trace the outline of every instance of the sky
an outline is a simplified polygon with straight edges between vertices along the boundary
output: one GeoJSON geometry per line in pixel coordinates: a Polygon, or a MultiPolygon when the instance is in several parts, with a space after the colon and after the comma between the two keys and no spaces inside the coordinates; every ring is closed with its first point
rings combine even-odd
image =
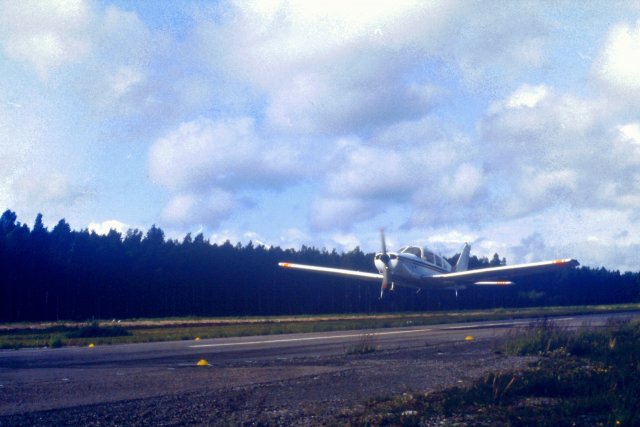
{"type": "Polygon", "coordinates": [[[474,255],[491,257],[496,251],[510,263],[572,257],[588,267],[640,271],[640,1],[388,1],[164,1],[0,0],[0,210],[15,210],[19,220],[31,226],[38,212],[50,228],[63,218],[74,228],[103,232],[160,226],[171,239],[201,233],[212,242],[230,241],[298,248],[302,245],[347,251],[357,246],[367,252],[380,249],[379,230],[384,227],[391,250],[412,243],[428,246],[450,257],[468,241],[474,255]]]}

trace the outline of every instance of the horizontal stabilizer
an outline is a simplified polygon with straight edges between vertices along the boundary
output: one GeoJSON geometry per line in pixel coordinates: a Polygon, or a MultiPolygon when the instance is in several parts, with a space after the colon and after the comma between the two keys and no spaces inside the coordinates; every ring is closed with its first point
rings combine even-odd
{"type": "Polygon", "coordinates": [[[507,286],[512,285],[515,283],[511,281],[479,281],[474,283],[474,285],[485,286],[507,286]]]}

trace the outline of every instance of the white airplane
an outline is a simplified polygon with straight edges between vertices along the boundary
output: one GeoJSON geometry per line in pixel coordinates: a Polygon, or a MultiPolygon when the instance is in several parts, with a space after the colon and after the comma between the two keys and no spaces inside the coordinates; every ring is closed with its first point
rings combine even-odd
{"type": "Polygon", "coordinates": [[[384,233],[381,233],[382,251],[375,255],[374,264],[379,273],[374,273],[284,262],[280,262],[279,266],[292,269],[297,269],[370,281],[381,281],[381,287],[380,298],[382,299],[387,291],[393,291],[396,286],[413,288],[418,290],[425,289],[451,289],[457,291],[469,285],[486,286],[506,286],[515,284],[510,279],[527,275],[555,271],[580,265],[576,259],[562,259],[506,266],[492,267],[473,270],[468,270],[470,245],[465,243],[456,265],[452,267],[445,259],[426,248],[422,248],[418,246],[406,246],[395,252],[387,252],[384,233]]]}

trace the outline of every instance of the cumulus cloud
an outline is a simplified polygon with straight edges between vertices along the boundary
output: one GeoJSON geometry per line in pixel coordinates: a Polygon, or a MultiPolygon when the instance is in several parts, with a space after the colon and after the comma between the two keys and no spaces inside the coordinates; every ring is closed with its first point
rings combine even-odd
{"type": "Polygon", "coordinates": [[[93,222],[89,223],[88,228],[89,231],[101,235],[106,235],[112,230],[114,230],[122,235],[126,233],[132,227],[118,220],[113,219],[111,220],[107,220],[100,222],[93,222]]]}
{"type": "Polygon", "coordinates": [[[334,147],[330,160],[331,169],[326,172],[323,184],[324,193],[319,195],[311,214],[311,221],[318,229],[329,229],[333,226],[348,228],[350,223],[372,218],[394,206],[403,206],[410,226],[449,223],[469,213],[467,206],[484,192],[484,174],[482,166],[474,156],[475,149],[468,139],[453,130],[444,129],[433,119],[423,119],[418,121],[406,122],[383,128],[366,139],[353,138],[339,141],[334,147]]]}
{"type": "Polygon", "coordinates": [[[37,109],[17,109],[10,106],[0,104],[0,153],[0,206],[13,209],[22,215],[35,217],[36,213],[46,211],[47,216],[66,216],[68,207],[75,206],[83,199],[86,191],[81,184],[74,182],[69,173],[64,167],[64,156],[60,152],[50,153],[45,150],[47,144],[54,147],[59,146],[56,135],[52,135],[48,127],[48,123],[41,120],[37,109]]]}
{"type": "Polygon", "coordinates": [[[162,218],[170,224],[185,225],[201,224],[216,225],[234,211],[244,204],[232,194],[216,188],[198,193],[179,193],[172,197],[162,212],[162,218]]]}
{"type": "Polygon", "coordinates": [[[0,42],[6,55],[11,59],[28,63],[35,68],[40,78],[46,80],[50,73],[65,63],[79,61],[89,53],[91,46],[90,41],[86,38],[85,33],[92,18],[92,11],[83,0],[59,0],[48,2],[31,0],[22,2],[14,2],[8,1],[0,3],[0,42]]]}
{"type": "Polygon", "coordinates": [[[313,132],[328,135],[349,134],[422,117],[436,105],[442,91],[429,71],[441,72],[442,63],[452,64],[475,85],[498,80],[502,70],[541,66],[544,62],[544,38],[547,30],[540,23],[540,15],[534,8],[506,5],[502,2],[474,8],[462,3],[447,1],[417,2],[413,1],[373,4],[369,2],[326,2],[315,4],[302,1],[275,1],[267,5],[250,2],[229,2],[226,13],[200,19],[195,42],[214,69],[223,71],[264,94],[266,102],[266,119],[278,131],[313,132]],[[496,13],[487,13],[487,8],[494,8],[496,13]]]}
{"type": "MultiPolygon", "coordinates": [[[[350,224],[383,212],[385,203],[401,203],[408,207],[410,226],[434,222],[449,223],[481,210],[462,206],[479,201],[488,183],[482,159],[473,158],[475,148],[454,131],[439,139],[418,128],[447,95],[437,76],[454,68],[473,87],[503,75],[502,70],[511,69],[509,73],[544,65],[546,59],[544,51],[548,28],[535,6],[515,7],[494,4],[496,14],[486,13],[486,7],[470,8],[454,2],[434,1],[429,3],[408,1],[393,5],[331,2],[320,4],[275,1],[270,3],[225,2],[211,14],[204,12],[198,16],[192,40],[195,52],[208,64],[210,72],[241,89],[233,93],[257,99],[264,113],[261,129],[273,135],[313,135],[324,148],[320,168],[327,168],[323,175],[311,175],[305,171],[300,175],[319,177],[320,191],[311,209],[310,222],[316,229],[348,228],[350,224]],[[350,144],[343,144],[344,137],[350,138],[350,144]]],[[[212,162],[206,161],[194,165],[187,178],[229,186],[224,179],[199,170],[213,171],[212,162]]],[[[278,175],[262,167],[243,167],[246,156],[233,163],[269,181],[278,175]]],[[[184,176],[168,167],[173,182],[164,181],[164,186],[179,186],[184,176]]],[[[528,105],[535,101],[525,98],[511,100],[528,105]]],[[[296,158],[296,148],[288,150],[289,158],[296,158]]],[[[156,149],[167,145],[158,141],[151,153],[156,149]]],[[[234,151],[243,151],[240,144],[234,151]]]]}
{"type": "Polygon", "coordinates": [[[246,246],[250,241],[255,246],[260,246],[271,247],[259,233],[252,231],[248,231],[240,233],[226,229],[212,234],[209,240],[212,243],[220,245],[225,244],[227,241],[233,243],[240,243],[246,246]]]}
{"type": "Polygon", "coordinates": [[[298,177],[309,173],[312,168],[298,158],[305,153],[298,143],[261,140],[252,118],[242,117],[215,121],[203,118],[181,124],[177,129],[158,139],[149,149],[149,169],[151,178],[172,193],[173,197],[163,211],[163,218],[170,222],[186,224],[190,221],[198,223],[215,224],[227,217],[235,210],[247,206],[247,202],[236,194],[249,189],[271,189],[296,184],[298,177]]]}
{"type": "MultiPolygon", "coordinates": [[[[120,117],[145,116],[156,123],[162,115],[165,120],[169,114],[177,114],[176,110],[188,109],[189,105],[181,99],[174,87],[175,79],[166,79],[168,73],[176,74],[182,63],[166,64],[158,68],[158,61],[164,60],[172,42],[167,36],[159,32],[151,31],[134,11],[126,11],[111,4],[101,8],[101,4],[83,0],[64,0],[46,1],[29,0],[22,2],[0,2],[0,46],[8,59],[26,64],[38,74],[42,88],[58,89],[65,94],[59,96],[77,96],[84,108],[102,115],[120,117]]],[[[129,126],[145,126],[138,123],[129,126]]]]}
{"type": "Polygon", "coordinates": [[[442,234],[435,234],[428,237],[427,241],[430,243],[436,243],[460,245],[471,242],[475,241],[477,239],[477,235],[472,233],[463,233],[459,231],[449,231],[442,234]]]}
{"type": "Polygon", "coordinates": [[[525,215],[561,203],[569,203],[576,207],[620,205],[624,197],[637,193],[634,170],[639,165],[631,144],[619,144],[620,133],[632,134],[633,127],[617,127],[609,124],[615,117],[606,100],[581,98],[568,94],[560,93],[546,86],[523,86],[502,101],[493,105],[480,124],[480,134],[485,152],[485,163],[492,179],[494,201],[504,207],[501,211],[494,207],[505,217],[525,215]]]}
{"type": "Polygon", "coordinates": [[[229,188],[270,186],[285,182],[301,172],[304,166],[299,160],[300,150],[293,144],[275,141],[263,141],[258,134],[254,120],[248,117],[214,120],[202,118],[180,124],[177,129],[158,139],[151,147],[149,153],[149,167],[151,178],[172,191],[177,191],[194,188],[206,188],[212,185],[224,186],[229,188]]]}
{"type": "Polygon", "coordinates": [[[384,207],[380,204],[376,204],[372,202],[356,198],[342,198],[318,197],[314,201],[311,207],[311,215],[309,219],[311,226],[318,230],[322,230],[341,229],[345,230],[351,228],[355,223],[363,221],[380,212],[384,207]]]}
{"type": "Polygon", "coordinates": [[[542,10],[533,3],[526,4],[522,3],[487,2],[475,7],[462,7],[452,25],[448,27],[447,38],[443,45],[447,60],[457,65],[465,82],[476,89],[483,88],[493,90],[500,87],[500,81],[513,82],[520,76],[524,69],[534,69],[544,66],[548,60],[547,45],[551,27],[542,10]]]}
{"type": "Polygon", "coordinates": [[[0,205],[14,210],[22,216],[30,217],[46,210],[48,217],[66,217],[70,207],[77,206],[85,197],[85,191],[78,185],[70,180],[68,176],[62,173],[53,171],[43,171],[36,173],[27,173],[23,166],[11,171],[0,180],[0,205]]]}
{"type": "Polygon", "coordinates": [[[294,248],[299,249],[303,245],[308,245],[311,238],[309,234],[297,228],[290,228],[288,229],[282,230],[281,234],[279,238],[278,246],[285,248],[294,248]]]}
{"type": "Polygon", "coordinates": [[[618,127],[623,139],[633,144],[640,146],[640,123],[636,122],[632,122],[634,123],[629,123],[618,127]]]}
{"type": "Polygon", "coordinates": [[[640,95],[640,62],[638,59],[640,56],[640,20],[637,20],[634,26],[623,23],[613,26],[609,32],[606,42],[602,48],[598,58],[594,64],[594,68],[597,75],[603,82],[618,92],[625,95],[633,94],[636,96],[640,95]]]}

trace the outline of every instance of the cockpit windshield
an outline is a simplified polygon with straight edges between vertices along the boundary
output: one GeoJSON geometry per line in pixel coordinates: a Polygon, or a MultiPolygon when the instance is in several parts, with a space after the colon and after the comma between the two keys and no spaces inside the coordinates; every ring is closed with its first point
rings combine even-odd
{"type": "Polygon", "coordinates": [[[420,257],[422,256],[421,249],[418,247],[413,246],[409,246],[407,247],[401,248],[399,252],[402,253],[415,255],[416,257],[420,257]]]}

